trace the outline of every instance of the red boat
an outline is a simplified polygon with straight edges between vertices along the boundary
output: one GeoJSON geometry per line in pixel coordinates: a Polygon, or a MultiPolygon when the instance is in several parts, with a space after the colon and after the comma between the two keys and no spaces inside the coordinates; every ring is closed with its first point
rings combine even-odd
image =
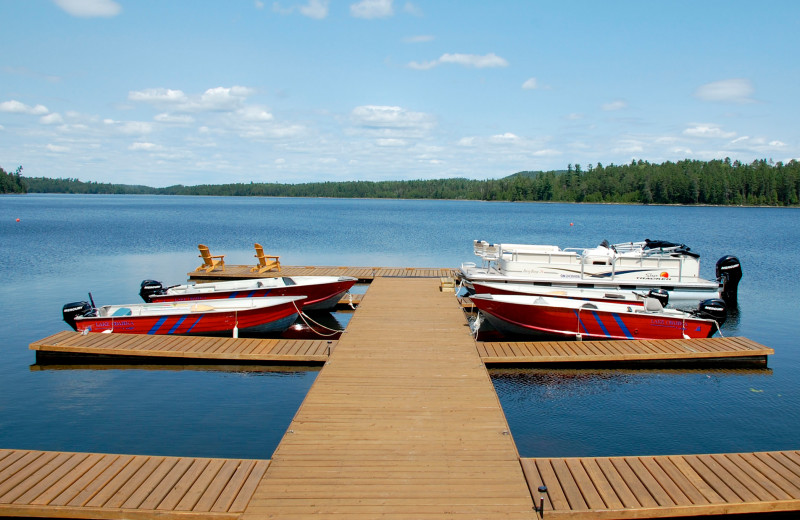
{"type": "Polygon", "coordinates": [[[717,299],[707,300],[701,303],[697,311],[690,313],[672,309],[664,309],[658,299],[647,297],[643,308],[622,303],[588,302],[570,299],[529,296],[478,294],[470,298],[485,319],[501,333],[553,337],[602,340],[613,339],[682,339],[711,337],[725,320],[727,313],[724,302],[717,299]]]}
{"type": "Polygon", "coordinates": [[[107,305],[95,308],[93,304],[85,301],[66,304],[62,310],[64,321],[77,331],[106,332],[139,334],[190,335],[216,334],[238,332],[281,332],[290,326],[298,316],[300,303],[304,296],[289,297],[245,298],[166,303],[140,303],[120,305],[107,305]]]}
{"type": "Polygon", "coordinates": [[[144,280],[141,284],[140,295],[145,302],[162,302],[233,298],[246,298],[270,296],[305,296],[302,306],[303,310],[331,310],[351,288],[357,282],[356,278],[344,276],[296,276],[294,277],[262,278],[170,286],[165,288],[160,282],[153,280],[144,280]]]}

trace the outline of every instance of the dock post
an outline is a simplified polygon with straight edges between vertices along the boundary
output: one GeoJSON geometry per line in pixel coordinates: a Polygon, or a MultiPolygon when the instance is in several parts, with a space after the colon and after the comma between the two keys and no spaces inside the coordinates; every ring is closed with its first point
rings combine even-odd
{"type": "Polygon", "coordinates": [[[547,492],[547,488],[544,484],[538,487],[538,491],[541,493],[539,507],[534,506],[534,510],[540,514],[540,518],[544,518],[544,504],[545,496],[547,492]]]}

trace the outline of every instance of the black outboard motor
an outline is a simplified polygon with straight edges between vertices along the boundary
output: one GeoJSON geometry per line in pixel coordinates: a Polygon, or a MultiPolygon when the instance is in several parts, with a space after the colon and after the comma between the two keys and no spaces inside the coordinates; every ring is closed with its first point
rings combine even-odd
{"type": "Polygon", "coordinates": [[[721,295],[725,302],[733,306],[738,302],[738,284],[742,277],[742,269],[738,258],[731,255],[727,255],[718,260],[716,266],[716,275],[722,284],[722,288],[721,295]]]}
{"type": "Polygon", "coordinates": [[[661,304],[663,308],[667,307],[669,300],[669,294],[667,290],[663,289],[652,289],[648,292],[647,297],[657,299],[661,304]]]}
{"type": "Polygon", "coordinates": [[[80,302],[73,302],[64,305],[62,309],[63,320],[75,330],[77,330],[75,319],[78,316],[84,316],[93,311],[93,307],[88,301],[82,301],[80,302]]]}
{"type": "Polygon", "coordinates": [[[150,296],[156,294],[161,295],[166,293],[161,282],[153,280],[142,280],[140,287],[140,295],[143,300],[147,303],[151,303],[150,296]]]}
{"type": "Polygon", "coordinates": [[[699,318],[708,319],[713,319],[718,325],[722,325],[727,320],[727,307],[725,302],[720,299],[710,299],[700,302],[698,308],[692,314],[699,318]]]}

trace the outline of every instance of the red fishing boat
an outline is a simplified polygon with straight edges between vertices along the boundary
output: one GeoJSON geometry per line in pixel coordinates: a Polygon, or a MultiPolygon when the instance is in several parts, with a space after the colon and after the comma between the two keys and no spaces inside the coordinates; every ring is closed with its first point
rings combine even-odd
{"type": "Polygon", "coordinates": [[[141,303],[95,307],[93,303],[84,301],[66,304],[62,310],[64,321],[77,331],[106,332],[139,334],[180,335],[194,335],[248,332],[282,332],[294,322],[298,315],[302,296],[290,297],[244,298],[163,303],[141,303]]]}
{"type": "Polygon", "coordinates": [[[681,339],[710,337],[717,332],[728,315],[723,300],[713,299],[702,302],[696,311],[688,312],[664,308],[658,299],[647,297],[644,306],[635,306],[622,303],[588,302],[570,299],[535,296],[479,294],[469,297],[479,310],[478,328],[483,318],[502,333],[552,337],[601,340],[616,339],[681,339]]]}
{"type": "Polygon", "coordinates": [[[211,299],[263,297],[266,296],[305,296],[302,305],[303,310],[331,310],[353,286],[357,282],[356,278],[344,276],[295,276],[293,277],[261,278],[194,284],[177,285],[166,287],[159,281],[145,279],[141,284],[140,295],[145,302],[158,302],[189,301],[211,299]]]}

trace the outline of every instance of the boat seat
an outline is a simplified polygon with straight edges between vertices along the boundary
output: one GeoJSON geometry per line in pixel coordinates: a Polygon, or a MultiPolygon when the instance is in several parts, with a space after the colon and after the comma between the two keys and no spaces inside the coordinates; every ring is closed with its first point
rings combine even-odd
{"type": "Polygon", "coordinates": [[[111,315],[116,317],[119,316],[129,316],[132,314],[131,309],[126,307],[123,307],[118,309],[111,315]]]}
{"type": "Polygon", "coordinates": [[[656,298],[647,297],[644,301],[644,308],[646,312],[660,312],[664,309],[660,301],[656,298]]]}

